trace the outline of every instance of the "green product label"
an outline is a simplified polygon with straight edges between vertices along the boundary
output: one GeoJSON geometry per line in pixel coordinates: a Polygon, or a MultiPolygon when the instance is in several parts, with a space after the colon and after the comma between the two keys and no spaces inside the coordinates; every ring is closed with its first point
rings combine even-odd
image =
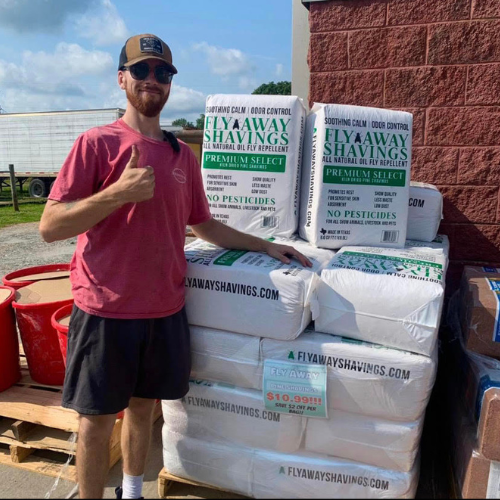
{"type": "Polygon", "coordinates": [[[406,171],[397,169],[364,168],[362,167],[351,167],[328,165],[324,165],[323,176],[323,182],[331,184],[369,185],[375,185],[401,187],[406,186],[406,171]]]}
{"type": "Polygon", "coordinates": [[[261,171],[279,173],[285,172],[286,162],[286,155],[271,155],[255,154],[205,152],[203,162],[203,168],[208,169],[233,170],[242,171],[261,171]]]}
{"type": "Polygon", "coordinates": [[[398,257],[358,252],[347,251],[337,255],[338,257],[345,256],[352,256],[366,259],[370,259],[384,261],[390,261],[395,263],[408,264],[412,264],[418,266],[422,266],[433,267],[437,269],[443,269],[442,264],[426,261],[398,257]]]}
{"type": "Polygon", "coordinates": [[[216,259],[215,259],[213,263],[214,265],[229,266],[233,265],[235,261],[248,252],[240,250],[232,250],[224,253],[216,259]]]}
{"type": "Polygon", "coordinates": [[[375,273],[381,273],[389,275],[396,275],[403,278],[416,279],[441,283],[443,276],[443,265],[438,263],[407,258],[347,251],[347,252],[338,253],[331,265],[333,267],[353,268],[364,272],[375,273]]]}

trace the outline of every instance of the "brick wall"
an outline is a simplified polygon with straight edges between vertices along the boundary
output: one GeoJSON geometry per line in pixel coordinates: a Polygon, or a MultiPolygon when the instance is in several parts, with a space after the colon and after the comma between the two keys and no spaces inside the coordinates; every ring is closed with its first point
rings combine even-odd
{"type": "Polygon", "coordinates": [[[414,114],[412,180],[436,184],[444,195],[444,219],[439,231],[448,235],[451,243],[451,263],[447,278],[450,292],[456,287],[464,264],[492,263],[500,267],[500,209],[499,202],[500,170],[500,0],[333,0],[311,3],[309,17],[310,31],[309,64],[311,72],[309,102],[353,104],[406,110],[414,114]]]}

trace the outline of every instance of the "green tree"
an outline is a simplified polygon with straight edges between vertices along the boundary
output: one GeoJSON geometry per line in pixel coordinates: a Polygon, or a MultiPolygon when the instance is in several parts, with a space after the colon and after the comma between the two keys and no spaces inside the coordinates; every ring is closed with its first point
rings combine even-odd
{"type": "Polygon", "coordinates": [[[271,81],[273,82],[266,83],[261,85],[251,93],[253,94],[257,94],[280,95],[291,95],[291,82],[285,81],[277,82],[271,81]]]}
{"type": "Polygon", "coordinates": [[[193,123],[192,122],[188,122],[185,118],[181,118],[173,121],[172,124],[174,126],[180,126],[184,128],[195,128],[193,123]]]}
{"type": "Polygon", "coordinates": [[[203,130],[204,128],[205,118],[205,114],[200,114],[200,116],[196,121],[196,129],[200,129],[203,130]]]}

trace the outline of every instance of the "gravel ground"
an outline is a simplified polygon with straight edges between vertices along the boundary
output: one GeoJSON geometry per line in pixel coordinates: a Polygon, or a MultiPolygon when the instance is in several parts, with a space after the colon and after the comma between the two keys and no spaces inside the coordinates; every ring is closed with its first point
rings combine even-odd
{"type": "Polygon", "coordinates": [[[75,249],[76,237],[63,241],[55,242],[49,244],[43,241],[38,231],[38,222],[15,225],[0,229],[0,278],[11,272],[23,268],[56,263],[69,263],[75,249]]]}

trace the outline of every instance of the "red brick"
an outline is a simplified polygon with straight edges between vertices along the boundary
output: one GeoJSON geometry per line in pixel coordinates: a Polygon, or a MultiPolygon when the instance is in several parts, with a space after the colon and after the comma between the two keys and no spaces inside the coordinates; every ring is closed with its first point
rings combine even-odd
{"type": "Polygon", "coordinates": [[[430,25],[429,27],[429,37],[428,64],[461,64],[500,61],[500,21],[492,20],[430,25]]]}
{"type": "Polygon", "coordinates": [[[319,34],[312,34],[310,40],[310,57],[309,64],[311,72],[332,71],[347,69],[348,56],[347,55],[347,33],[324,33],[319,34]]]}
{"type": "Polygon", "coordinates": [[[426,145],[477,146],[475,145],[495,146],[499,144],[500,120],[500,107],[496,107],[468,108],[461,107],[451,108],[429,108],[426,125],[426,145]]]}
{"type": "Polygon", "coordinates": [[[394,28],[381,28],[349,32],[349,56],[351,68],[378,68],[425,65],[427,28],[423,26],[416,27],[394,28]]]}
{"type": "Polygon", "coordinates": [[[388,25],[420,24],[436,22],[453,21],[468,19],[470,14],[470,0],[392,0],[388,6],[388,25]]]}
{"type": "Polygon", "coordinates": [[[412,149],[412,164],[411,168],[412,176],[412,180],[434,184],[456,184],[457,175],[459,152],[458,148],[422,147],[417,147],[412,149]]]}
{"type": "Polygon", "coordinates": [[[324,2],[315,2],[310,4],[309,20],[311,33],[356,28],[375,27],[384,26],[386,21],[386,4],[385,0],[380,1],[366,0],[352,0],[348,2],[341,0],[324,2]]]}
{"type": "Polygon", "coordinates": [[[385,96],[385,106],[391,107],[400,106],[432,106],[463,105],[465,100],[466,72],[466,67],[452,67],[423,67],[411,69],[391,69],[386,71],[385,96]]]}
{"type": "Polygon", "coordinates": [[[500,17],[500,2],[497,0],[473,0],[472,9],[472,18],[489,18],[500,17]]]}
{"type": "Polygon", "coordinates": [[[469,148],[461,150],[458,169],[458,183],[472,185],[500,185],[500,148],[469,148]]]}
{"type": "Polygon", "coordinates": [[[454,235],[456,260],[480,261],[485,262],[500,262],[500,225],[466,224],[457,224],[454,229],[454,235]]]}
{"type": "Polygon", "coordinates": [[[475,223],[495,223],[497,218],[498,195],[499,187],[443,186],[439,188],[443,196],[444,222],[450,223],[451,222],[464,223],[468,222],[475,223]]]}
{"type": "Polygon", "coordinates": [[[352,71],[331,73],[311,73],[310,82],[310,101],[315,102],[345,104],[351,104],[363,106],[383,107],[383,71],[352,71]]]}
{"type": "Polygon", "coordinates": [[[488,64],[484,65],[469,66],[469,71],[466,96],[466,104],[471,105],[491,105],[500,104],[500,64],[488,64]]]}
{"type": "Polygon", "coordinates": [[[450,224],[445,222],[441,222],[441,223],[438,230],[438,234],[442,234],[447,235],[449,240],[450,246],[450,251],[449,258],[452,259],[454,255],[455,247],[456,247],[454,239],[455,238],[454,231],[456,224],[450,224]]]}

